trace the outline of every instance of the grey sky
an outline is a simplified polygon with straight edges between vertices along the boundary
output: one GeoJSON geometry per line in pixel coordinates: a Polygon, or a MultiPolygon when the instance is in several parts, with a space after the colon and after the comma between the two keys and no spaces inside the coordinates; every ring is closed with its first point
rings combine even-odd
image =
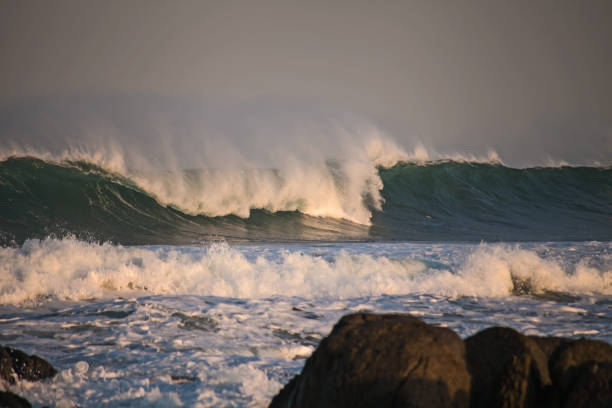
{"type": "Polygon", "coordinates": [[[0,109],[71,95],[152,95],[177,99],[201,100],[204,104],[219,106],[265,105],[326,106],[370,118],[408,147],[417,140],[442,152],[485,153],[491,147],[508,163],[519,165],[541,163],[548,156],[577,163],[594,161],[612,162],[612,2],[608,1],[277,1],[0,1],[0,109]]]}

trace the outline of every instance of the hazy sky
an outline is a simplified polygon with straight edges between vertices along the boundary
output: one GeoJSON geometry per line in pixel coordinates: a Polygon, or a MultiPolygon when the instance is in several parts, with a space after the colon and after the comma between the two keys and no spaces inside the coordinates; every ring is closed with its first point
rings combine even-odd
{"type": "Polygon", "coordinates": [[[541,163],[548,157],[577,163],[593,161],[612,163],[612,1],[236,1],[55,1],[0,0],[0,109],[10,112],[14,107],[67,97],[152,95],[156,99],[195,100],[214,107],[290,105],[297,109],[322,105],[370,119],[406,146],[418,140],[443,152],[485,153],[491,147],[507,162],[518,165],[541,163]]]}

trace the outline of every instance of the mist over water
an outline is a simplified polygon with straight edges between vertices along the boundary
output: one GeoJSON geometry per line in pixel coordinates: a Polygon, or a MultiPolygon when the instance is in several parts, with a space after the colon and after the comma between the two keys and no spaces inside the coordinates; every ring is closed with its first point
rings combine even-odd
{"type": "MultiPolygon", "coordinates": [[[[173,98],[150,95],[119,95],[34,98],[0,109],[0,158],[31,156],[52,162],[83,161],[124,177],[165,206],[172,206],[189,215],[223,216],[232,214],[246,219],[253,208],[272,212],[297,210],[310,216],[340,218],[362,225],[371,225],[372,210],[380,211],[384,202],[381,192],[383,185],[376,166],[391,167],[401,161],[421,163],[439,160],[463,161],[513,165],[490,148],[487,152],[453,151],[427,142],[427,135],[392,134],[366,118],[340,110],[319,101],[274,100],[263,98],[256,103],[249,102],[226,104],[194,98],[173,98]]],[[[551,154],[542,154],[541,166],[579,165],[585,163],[569,163],[551,154]]],[[[587,163],[594,166],[607,166],[607,163],[587,163]]]]}
{"type": "Polygon", "coordinates": [[[202,101],[150,96],[87,97],[83,96],[25,102],[0,111],[0,137],[3,143],[3,150],[32,150],[39,153],[50,153],[55,156],[67,153],[86,154],[103,158],[112,163],[113,154],[121,155],[122,165],[131,170],[164,170],[254,168],[282,168],[298,162],[313,163],[318,161],[346,159],[353,156],[358,159],[364,159],[364,145],[368,140],[378,138],[390,139],[382,130],[363,118],[312,103],[284,103],[238,104],[225,107],[202,101]]]}
{"type": "MultiPolygon", "coordinates": [[[[162,99],[155,103],[103,99],[80,103],[73,101],[32,110],[29,105],[26,112],[6,112],[0,122],[5,126],[0,132],[6,140],[0,155],[32,156],[51,161],[83,161],[128,178],[163,204],[174,206],[192,215],[222,216],[232,214],[247,218],[251,209],[264,209],[272,212],[297,210],[308,215],[341,218],[360,224],[369,224],[370,213],[364,202],[376,209],[381,209],[381,182],[375,166],[391,166],[400,160],[407,160],[415,156],[406,152],[380,130],[367,122],[347,115],[324,113],[318,109],[306,114],[284,107],[261,112],[260,108],[237,108],[231,111],[206,110],[193,104],[171,103],[162,99]]],[[[417,157],[427,152],[417,151],[417,157]]]]}
{"type": "MultiPolygon", "coordinates": [[[[385,129],[385,124],[317,100],[281,99],[263,98],[254,102],[230,103],[213,102],[196,98],[173,98],[156,95],[118,95],[110,96],[65,96],[25,99],[0,109],[0,154],[5,157],[11,154],[31,154],[48,158],[81,158],[118,171],[133,170],[238,169],[256,168],[277,169],[305,163],[311,164],[329,161],[364,160],[389,168],[399,160],[440,160],[502,162],[513,167],[523,167],[520,159],[497,155],[494,143],[484,143],[472,151],[460,148],[457,143],[437,144],[424,133],[391,132],[385,129]]],[[[553,152],[540,151],[540,161],[533,162],[535,166],[565,165],[597,165],[606,166],[610,163],[591,160],[571,162],[553,152]]]]}

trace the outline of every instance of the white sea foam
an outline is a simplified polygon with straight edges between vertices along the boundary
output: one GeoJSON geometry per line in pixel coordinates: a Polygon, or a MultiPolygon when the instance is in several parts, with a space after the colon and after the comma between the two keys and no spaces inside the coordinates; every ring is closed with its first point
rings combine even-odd
{"type": "Polygon", "coordinates": [[[478,296],[491,297],[508,296],[519,287],[531,293],[554,291],[571,293],[612,295],[612,269],[606,266],[593,267],[586,258],[565,267],[562,262],[542,258],[535,251],[506,246],[480,245],[468,250],[464,262],[444,268],[428,266],[417,254],[398,257],[379,256],[374,253],[352,253],[343,249],[322,256],[297,250],[278,250],[257,255],[251,247],[239,248],[218,244],[203,248],[179,249],[170,247],[154,248],[125,247],[108,244],[93,244],[70,239],[27,240],[21,248],[0,248],[0,303],[13,304],[42,298],[73,299],[107,298],[127,293],[184,294],[247,298],[259,298],[282,295],[315,298],[346,298],[387,294],[424,293],[447,296],[478,296]]]}
{"type": "Polygon", "coordinates": [[[439,160],[448,160],[457,162],[478,163],[482,163],[500,165],[504,164],[498,154],[495,150],[489,150],[486,156],[479,156],[471,154],[463,154],[459,153],[447,154],[436,154],[435,157],[439,160]]]}

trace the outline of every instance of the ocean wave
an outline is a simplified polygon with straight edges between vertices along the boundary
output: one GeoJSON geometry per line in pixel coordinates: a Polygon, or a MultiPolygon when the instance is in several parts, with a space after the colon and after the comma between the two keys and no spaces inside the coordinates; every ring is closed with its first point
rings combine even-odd
{"type": "Polygon", "coordinates": [[[4,276],[0,284],[0,303],[11,304],[48,299],[79,300],[150,294],[183,294],[245,298],[257,298],[277,296],[297,296],[309,298],[345,298],[384,295],[398,295],[419,293],[453,297],[464,296],[501,297],[516,294],[541,294],[549,291],[581,295],[612,295],[612,271],[609,264],[592,265],[586,257],[568,264],[565,260],[543,258],[534,251],[506,245],[475,245],[460,264],[453,266],[434,265],[420,257],[377,256],[366,253],[353,253],[343,250],[323,256],[298,250],[281,250],[258,254],[223,244],[214,244],[203,248],[149,247],[126,247],[107,244],[93,244],[70,238],[64,239],[28,240],[20,247],[0,248],[0,268],[4,276]]]}
{"type": "MultiPolygon", "coordinates": [[[[65,160],[60,162],[24,157],[10,157],[0,163],[0,241],[5,244],[54,235],[73,234],[83,239],[108,240],[128,244],[148,244],[195,243],[218,238],[232,240],[358,240],[367,239],[398,240],[503,240],[608,240],[612,238],[612,169],[597,167],[577,167],[512,169],[501,164],[444,160],[433,162],[400,161],[391,167],[374,166],[373,162],[328,162],[283,169],[232,169],[143,172],[134,170],[125,174],[101,166],[101,161],[65,160]]],[[[388,163],[379,149],[373,156],[380,162],[388,163]]]]}
{"type": "Polygon", "coordinates": [[[297,211],[311,216],[345,219],[358,224],[370,225],[371,210],[381,210],[383,200],[380,192],[383,186],[376,167],[391,167],[400,161],[421,160],[423,152],[418,148],[411,154],[405,152],[389,139],[375,134],[337,153],[328,155],[315,154],[307,160],[289,156],[279,161],[280,165],[276,167],[250,167],[245,159],[244,165],[199,168],[188,170],[174,164],[169,168],[159,167],[141,157],[125,154],[120,147],[114,146],[104,149],[69,149],[56,154],[21,148],[9,149],[0,154],[5,164],[16,158],[35,158],[43,161],[48,165],[68,167],[89,171],[96,170],[105,177],[114,176],[114,181],[140,188],[162,205],[174,207],[187,214],[214,217],[234,215],[247,219],[252,209],[263,209],[270,212],[297,211]]]}

